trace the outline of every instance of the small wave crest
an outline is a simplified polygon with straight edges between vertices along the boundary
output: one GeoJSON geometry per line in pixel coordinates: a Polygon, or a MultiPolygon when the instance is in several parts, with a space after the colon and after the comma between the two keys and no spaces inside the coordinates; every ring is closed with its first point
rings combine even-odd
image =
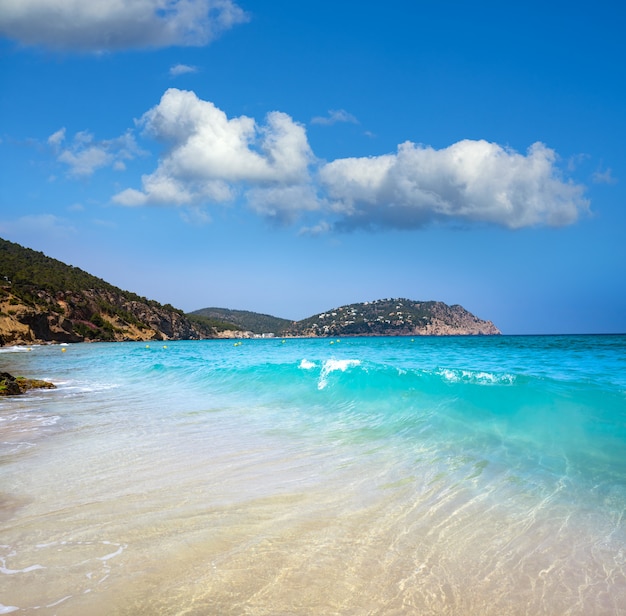
{"type": "Polygon", "coordinates": [[[341,360],[333,359],[324,361],[318,382],[318,389],[324,389],[328,384],[328,377],[331,373],[339,371],[341,372],[345,372],[350,368],[362,365],[361,361],[354,359],[345,359],[341,360]]]}
{"type": "Polygon", "coordinates": [[[33,350],[33,348],[37,347],[38,345],[23,346],[19,346],[12,346],[4,347],[0,348],[0,353],[18,353],[29,352],[33,350]]]}
{"type": "MultiPolygon", "coordinates": [[[[462,384],[482,386],[509,386],[517,384],[518,378],[515,374],[480,370],[441,368],[433,370],[416,368],[408,369],[384,365],[373,364],[368,366],[367,372],[371,378],[386,379],[397,377],[401,378],[402,382],[396,382],[397,386],[407,387],[414,379],[434,379],[433,383],[446,384],[462,384]]],[[[362,366],[362,361],[358,359],[328,359],[318,363],[303,358],[298,365],[299,370],[311,371],[321,366],[318,382],[318,389],[325,389],[328,385],[328,376],[335,372],[345,372],[354,367],[362,366]]]]}
{"type": "Polygon", "coordinates": [[[516,376],[508,373],[500,374],[484,371],[461,370],[455,369],[441,369],[434,372],[446,382],[451,383],[464,383],[480,385],[510,385],[514,384],[516,380],[516,376]]]}
{"type": "Polygon", "coordinates": [[[8,347],[0,348],[0,352],[1,354],[10,353],[15,353],[24,352],[28,350],[26,348],[18,347],[13,346],[15,347],[8,347]]]}

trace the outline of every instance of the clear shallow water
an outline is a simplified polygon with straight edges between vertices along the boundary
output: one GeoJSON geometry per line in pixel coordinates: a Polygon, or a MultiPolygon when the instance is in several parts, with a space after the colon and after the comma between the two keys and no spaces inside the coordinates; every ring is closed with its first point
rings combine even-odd
{"type": "Polygon", "coordinates": [[[221,341],[74,345],[0,350],[0,370],[54,381],[60,388],[0,401],[0,613],[75,614],[625,614],[626,598],[626,336],[620,336],[533,337],[298,340],[221,341]]]}

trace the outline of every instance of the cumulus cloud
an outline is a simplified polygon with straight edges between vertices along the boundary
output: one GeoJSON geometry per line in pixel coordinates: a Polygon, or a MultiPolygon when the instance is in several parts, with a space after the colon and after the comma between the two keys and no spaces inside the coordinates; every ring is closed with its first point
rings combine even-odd
{"type": "Polygon", "coordinates": [[[282,112],[272,111],[261,124],[246,116],[230,118],[212,103],[198,98],[193,92],[169,89],[156,106],[143,115],[139,123],[145,134],[163,143],[164,151],[154,171],[142,177],[142,187],[127,188],[113,197],[114,202],[127,206],[166,205],[198,208],[208,204],[242,200],[253,211],[266,218],[285,223],[304,221],[303,233],[318,234],[331,230],[396,228],[403,229],[419,228],[435,222],[458,224],[491,224],[513,229],[541,225],[558,226],[571,224],[590,208],[582,187],[562,176],[557,154],[542,143],[535,143],[524,153],[482,140],[464,140],[441,149],[406,142],[397,147],[397,152],[377,156],[320,161],[312,154],[304,127],[282,112]]]}
{"type": "Polygon", "coordinates": [[[367,158],[347,158],[330,162],[319,169],[320,180],[340,217],[339,224],[346,227],[417,228],[437,220],[470,223],[491,223],[510,228],[518,228],[537,225],[559,226],[573,223],[589,205],[583,194],[583,187],[564,180],[556,166],[557,153],[540,143],[532,144],[525,155],[486,141],[464,140],[439,150],[407,142],[400,145],[396,154],[367,158]]]}
{"type": "Polygon", "coordinates": [[[86,177],[92,175],[97,169],[109,166],[119,171],[123,171],[126,167],[124,161],[132,159],[143,153],[138,146],[132,133],[128,131],[120,137],[110,140],[96,141],[93,135],[87,131],[78,132],[68,143],[66,139],[66,129],[62,128],[51,135],[47,140],[57,156],[57,160],[69,167],[68,175],[78,177],[86,177]]]}
{"type": "Polygon", "coordinates": [[[246,196],[249,207],[257,213],[265,217],[284,223],[293,223],[306,212],[316,212],[324,209],[325,203],[319,196],[313,186],[308,184],[277,186],[256,188],[249,190],[246,196]]]}
{"type": "Polygon", "coordinates": [[[328,115],[326,116],[317,116],[312,118],[311,123],[314,124],[329,126],[338,123],[348,123],[357,124],[359,123],[355,116],[342,109],[340,110],[329,110],[328,115]]]}
{"type": "MultiPolygon", "coordinates": [[[[227,115],[210,102],[199,99],[193,92],[170,89],[163,96],[159,104],[147,112],[140,121],[145,133],[166,145],[166,154],[162,157],[156,170],[142,178],[142,190],[128,189],[115,196],[113,201],[130,206],[154,204],[189,205],[203,201],[222,202],[232,200],[238,192],[251,186],[257,189],[295,186],[307,183],[309,176],[308,169],[312,156],[304,128],[285,113],[273,111],[267,115],[264,124],[259,125],[251,117],[243,116],[228,119],[227,115]]],[[[269,207],[267,198],[258,198],[266,204],[258,207],[269,207]]]]}
{"type": "Polygon", "coordinates": [[[8,0],[3,0],[0,4],[0,34],[28,45],[41,45],[53,48],[89,51],[99,51],[138,48],[157,48],[171,46],[200,46],[208,44],[223,31],[248,19],[246,13],[231,0],[8,0]]]}

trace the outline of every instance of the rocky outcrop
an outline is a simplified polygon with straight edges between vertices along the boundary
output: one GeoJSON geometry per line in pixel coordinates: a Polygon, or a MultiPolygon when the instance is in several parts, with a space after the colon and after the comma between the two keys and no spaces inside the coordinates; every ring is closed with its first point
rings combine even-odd
{"type": "Polygon", "coordinates": [[[34,379],[30,379],[23,377],[17,377],[5,372],[0,372],[0,396],[15,395],[20,395],[31,389],[53,389],[57,387],[54,384],[46,381],[34,379]]]}
{"type": "Polygon", "coordinates": [[[500,330],[490,321],[482,320],[466,310],[462,306],[458,305],[449,306],[440,302],[434,302],[432,308],[431,317],[430,321],[420,328],[416,328],[413,334],[416,335],[497,335],[501,334],[500,330]]]}
{"type": "Polygon", "coordinates": [[[128,299],[125,295],[106,289],[94,289],[77,292],[58,292],[54,294],[41,290],[36,292],[36,301],[28,303],[5,288],[0,299],[0,344],[30,344],[40,342],[66,342],[144,340],[198,339],[213,337],[213,333],[207,328],[192,322],[180,311],[154,302],[144,302],[128,299]]]}

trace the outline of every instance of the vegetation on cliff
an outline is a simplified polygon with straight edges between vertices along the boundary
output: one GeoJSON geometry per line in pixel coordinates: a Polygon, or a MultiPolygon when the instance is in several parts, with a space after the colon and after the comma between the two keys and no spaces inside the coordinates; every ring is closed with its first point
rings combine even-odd
{"type": "Polygon", "coordinates": [[[118,288],[80,269],[63,263],[43,254],[0,238],[0,344],[30,343],[39,341],[78,342],[88,340],[97,341],[191,339],[214,337],[217,331],[208,323],[188,319],[182,311],[168,304],[162,305],[155,301],[118,288]]]}
{"type": "Polygon", "coordinates": [[[241,330],[257,335],[268,334],[279,336],[327,337],[346,336],[438,335],[493,335],[501,333],[490,321],[481,320],[459,305],[449,306],[442,302],[430,301],[416,301],[405,299],[382,299],[375,301],[351,304],[330,310],[299,321],[291,321],[257,313],[216,308],[207,308],[196,311],[190,314],[220,319],[237,324],[241,330]]]}
{"type": "Polygon", "coordinates": [[[501,333],[490,321],[481,320],[459,305],[449,306],[442,302],[428,301],[416,301],[400,298],[402,299],[385,299],[343,306],[294,323],[283,331],[281,335],[324,336],[420,335],[493,335],[501,333]]]}
{"type": "Polygon", "coordinates": [[[250,311],[225,309],[223,308],[209,307],[191,312],[186,316],[193,317],[198,317],[212,320],[209,322],[228,323],[233,324],[237,329],[259,335],[270,333],[279,334],[294,323],[290,320],[250,311]]]}

